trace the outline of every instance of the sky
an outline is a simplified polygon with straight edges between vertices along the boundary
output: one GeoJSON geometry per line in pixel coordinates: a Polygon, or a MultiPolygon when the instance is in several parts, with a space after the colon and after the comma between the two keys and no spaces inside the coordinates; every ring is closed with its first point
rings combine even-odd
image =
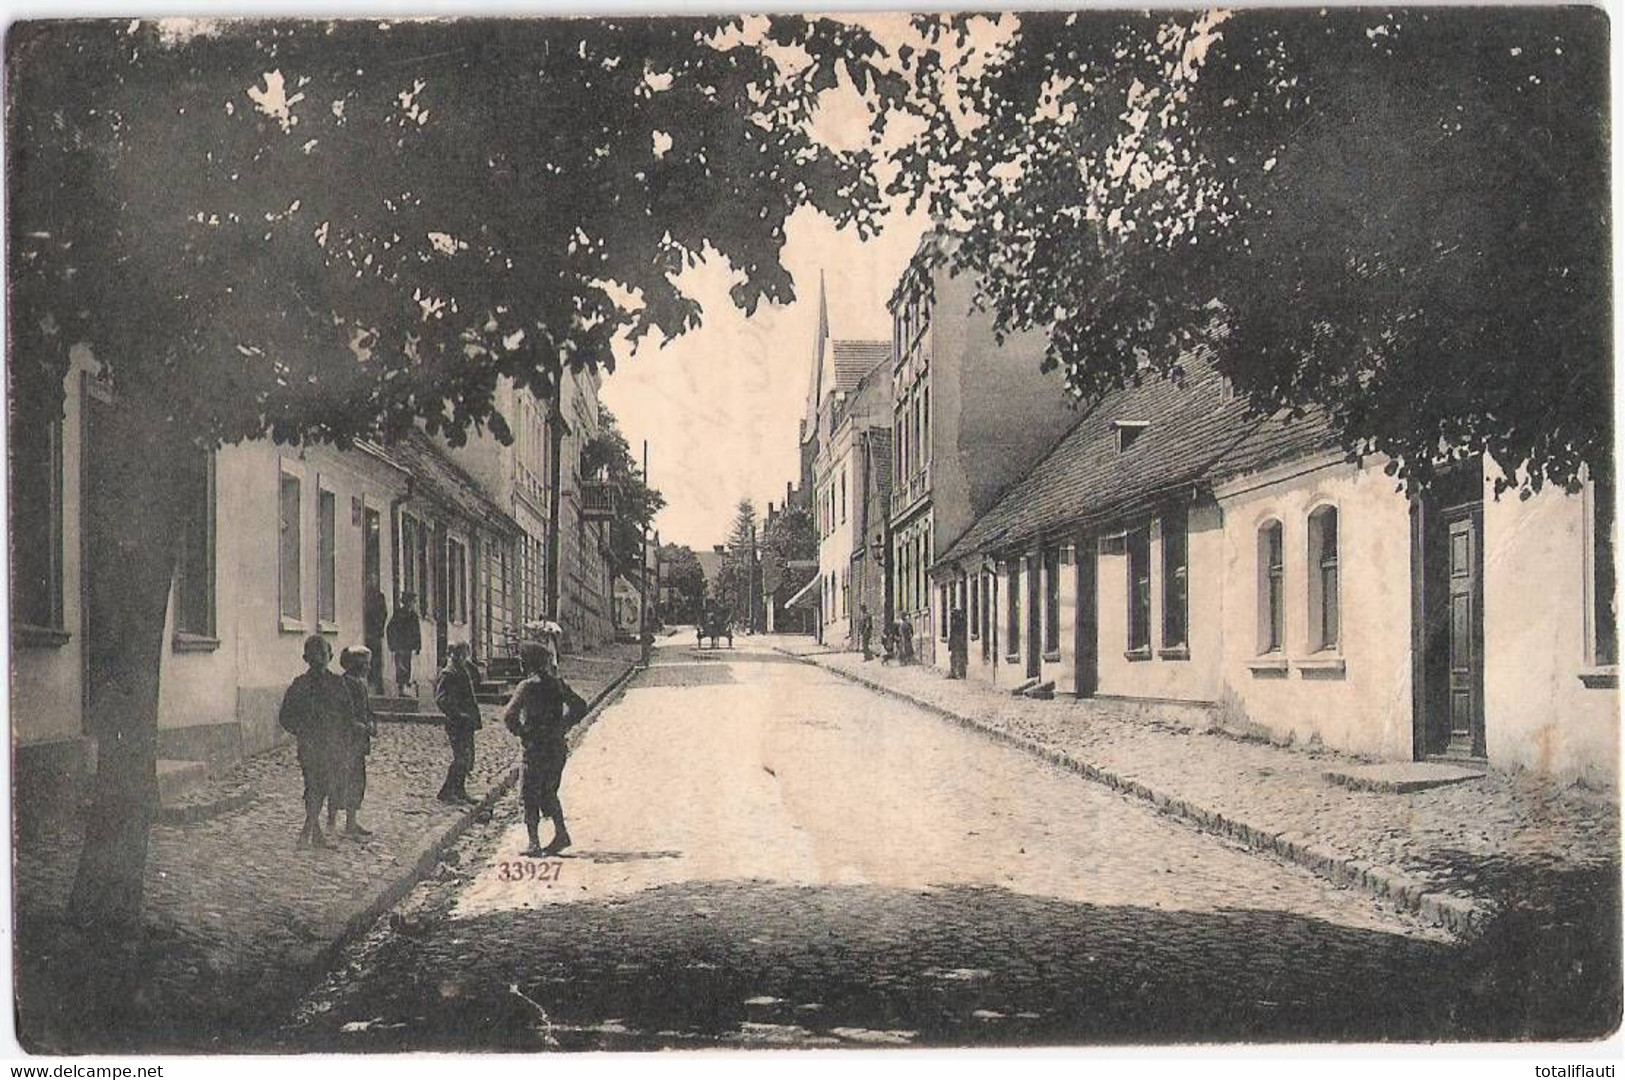
{"type": "Polygon", "coordinates": [[[789,219],[783,263],[795,280],[796,300],[786,306],[762,306],[748,319],[728,299],[731,270],[718,259],[686,273],[679,281],[705,308],[702,326],[662,346],[651,340],[619,358],[615,372],[605,378],[602,395],[637,455],[641,440],[648,439],[650,482],[668,501],[655,523],[662,541],[703,549],[726,540],[738,499],[752,497],[759,513],[784,499],[786,483],[799,479],[798,424],[804,412],[817,325],[819,274],[825,274],[832,339],[891,339],[891,321],[885,305],[928,223],[924,214],[892,213],[880,235],[864,243],[852,229],[838,231],[830,220],[805,207],[789,219]]]}

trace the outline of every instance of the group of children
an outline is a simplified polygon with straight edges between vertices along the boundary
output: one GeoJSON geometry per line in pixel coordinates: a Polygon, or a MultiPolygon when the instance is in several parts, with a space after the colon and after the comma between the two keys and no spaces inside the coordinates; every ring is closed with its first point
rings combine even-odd
{"type": "MultiPolygon", "coordinates": [[[[319,822],[325,805],[329,831],[334,830],[339,809],[346,813],[345,835],[360,839],[372,834],[356,821],[366,788],[366,762],[377,727],[369,699],[370,650],[364,647],[345,648],[340,657],[341,675],[330,671],[331,647],[322,635],[311,635],[304,643],[303,656],[309,670],[295,678],[285,695],[279,715],[280,725],[297,739],[297,757],[304,779],[304,821],[297,845],[301,848],[330,847],[319,822]]],[[[559,675],[556,623],[538,626],[538,640],[525,640],[519,648],[524,676],[500,716],[506,726],[523,744],[521,799],[529,844],[524,854],[535,857],[557,854],[571,844],[558,794],[567,752],[565,733],[589,712],[588,703],[559,675]],[[544,848],[538,837],[539,819],[545,815],[554,822],[554,837],[544,848]]],[[[441,793],[442,801],[472,801],[460,786],[472,764],[473,732],[480,725],[476,703],[472,720],[447,706],[453,695],[437,693],[447,717],[453,752],[452,773],[441,793]],[[466,749],[458,741],[466,728],[466,749]]],[[[450,659],[443,677],[459,672],[468,683],[470,702],[473,688],[462,652],[450,659]]]]}
{"type": "Polygon", "coordinates": [[[303,656],[309,670],[295,678],[284,697],[278,723],[296,738],[298,759],[304,779],[304,822],[297,846],[321,848],[329,846],[319,821],[325,805],[329,830],[335,829],[338,811],[343,810],[346,817],[344,834],[359,839],[372,834],[356,820],[366,789],[366,762],[377,727],[370,704],[368,679],[372,662],[371,651],[364,647],[346,647],[339,658],[343,675],[330,672],[331,647],[322,635],[311,635],[304,643],[303,656]]]}

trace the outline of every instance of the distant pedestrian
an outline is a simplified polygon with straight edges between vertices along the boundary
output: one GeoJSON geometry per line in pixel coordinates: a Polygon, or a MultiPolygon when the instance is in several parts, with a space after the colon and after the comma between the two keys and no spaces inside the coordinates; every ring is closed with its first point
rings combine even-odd
{"type": "Polygon", "coordinates": [[[864,661],[868,663],[873,657],[872,643],[873,629],[873,621],[866,605],[860,605],[859,634],[864,661]]]}
{"type": "Polygon", "coordinates": [[[949,617],[950,678],[963,679],[967,677],[968,659],[968,627],[965,610],[956,606],[949,617]]]}
{"type": "Polygon", "coordinates": [[[406,696],[408,687],[413,685],[413,656],[421,650],[421,631],[418,614],[415,607],[416,597],[412,592],[403,592],[393,615],[388,619],[386,632],[390,651],[395,662],[395,679],[397,691],[401,696],[406,696]]]}
{"type": "Polygon", "coordinates": [[[521,800],[530,845],[523,854],[532,857],[544,857],[565,850],[571,842],[558,792],[567,755],[566,734],[569,728],[583,719],[590,707],[559,674],[556,653],[540,644],[528,642],[521,645],[521,661],[525,675],[502,712],[502,719],[509,730],[523,741],[521,800]],[[539,842],[539,819],[545,815],[554,821],[554,837],[545,848],[539,842]]]}
{"type": "Polygon", "coordinates": [[[443,715],[452,757],[444,783],[437,797],[442,803],[472,803],[476,801],[466,790],[466,781],[473,768],[475,733],[482,725],[476,693],[474,668],[469,661],[469,646],[461,641],[449,646],[447,664],[437,677],[435,700],[443,715]]]}
{"type": "Polygon", "coordinates": [[[373,692],[381,695],[384,691],[384,666],[383,662],[385,638],[389,615],[387,600],[384,593],[376,585],[368,590],[364,611],[364,643],[370,654],[369,673],[369,683],[373,692]]]}
{"type": "Polygon", "coordinates": [[[366,762],[377,727],[371,708],[368,680],[373,666],[371,650],[363,647],[347,647],[340,653],[340,665],[350,698],[351,710],[340,749],[337,773],[329,795],[327,822],[330,833],[335,828],[337,811],[341,808],[346,814],[345,835],[361,838],[371,835],[371,831],[359,825],[357,817],[367,786],[366,762]]]}
{"type": "Polygon", "coordinates": [[[897,626],[894,620],[885,620],[881,636],[882,658],[882,666],[889,666],[894,659],[897,651],[897,626]]]}
{"type": "Polygon", "coordinates": [[[915,660],[914,641],[914,629],[912,623],[906,614],[900,617],[898,624],[899,652],[899,660],[901,664],[906,665],[912,664],[915,660]]]}
{"type": "Polygon", "coordinates": [[[327,669],[333,655],[328,642],[320,635],[311,635],[304,641],[303,656],[309,670],[294,679],[285,694],[279,713],[279,725],[297,740],[297,758],[304,778],[304,821],[297,847],[328,848],[320,826],[321,810],[341,776],[345,761],[347,731],[352,715],[350,691],[341,676],[327,669]]]}

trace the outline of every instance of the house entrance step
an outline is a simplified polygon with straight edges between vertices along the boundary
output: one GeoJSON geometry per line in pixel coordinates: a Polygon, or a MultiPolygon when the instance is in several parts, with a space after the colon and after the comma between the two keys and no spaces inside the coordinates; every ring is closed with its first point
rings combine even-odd
{"type": "Polygon", "coordinates": [[[1390,793],[1407,793],[1480,779],[1484,774],[1484,769],[1430,761],[1416,762],[1397,762],[1339,768],[1322,773],[1327,781],[1353,790],[1390,793]]]}

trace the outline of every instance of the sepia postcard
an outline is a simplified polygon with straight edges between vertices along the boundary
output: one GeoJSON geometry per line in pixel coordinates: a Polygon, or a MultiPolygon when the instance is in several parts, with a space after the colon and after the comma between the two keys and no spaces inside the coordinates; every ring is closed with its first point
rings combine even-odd
{"type": "Polygon", "coordinates": [[[1622,1001],[1609,16],[1598,7],[1504,6],[386,18],[29,18],[10,23],[5,44],[7,474],[13,1055],[20,1057],[457,1052],[1122,1048],[1574,1043],[1564,1067],[1617,1037],[1622,1001]]]}

